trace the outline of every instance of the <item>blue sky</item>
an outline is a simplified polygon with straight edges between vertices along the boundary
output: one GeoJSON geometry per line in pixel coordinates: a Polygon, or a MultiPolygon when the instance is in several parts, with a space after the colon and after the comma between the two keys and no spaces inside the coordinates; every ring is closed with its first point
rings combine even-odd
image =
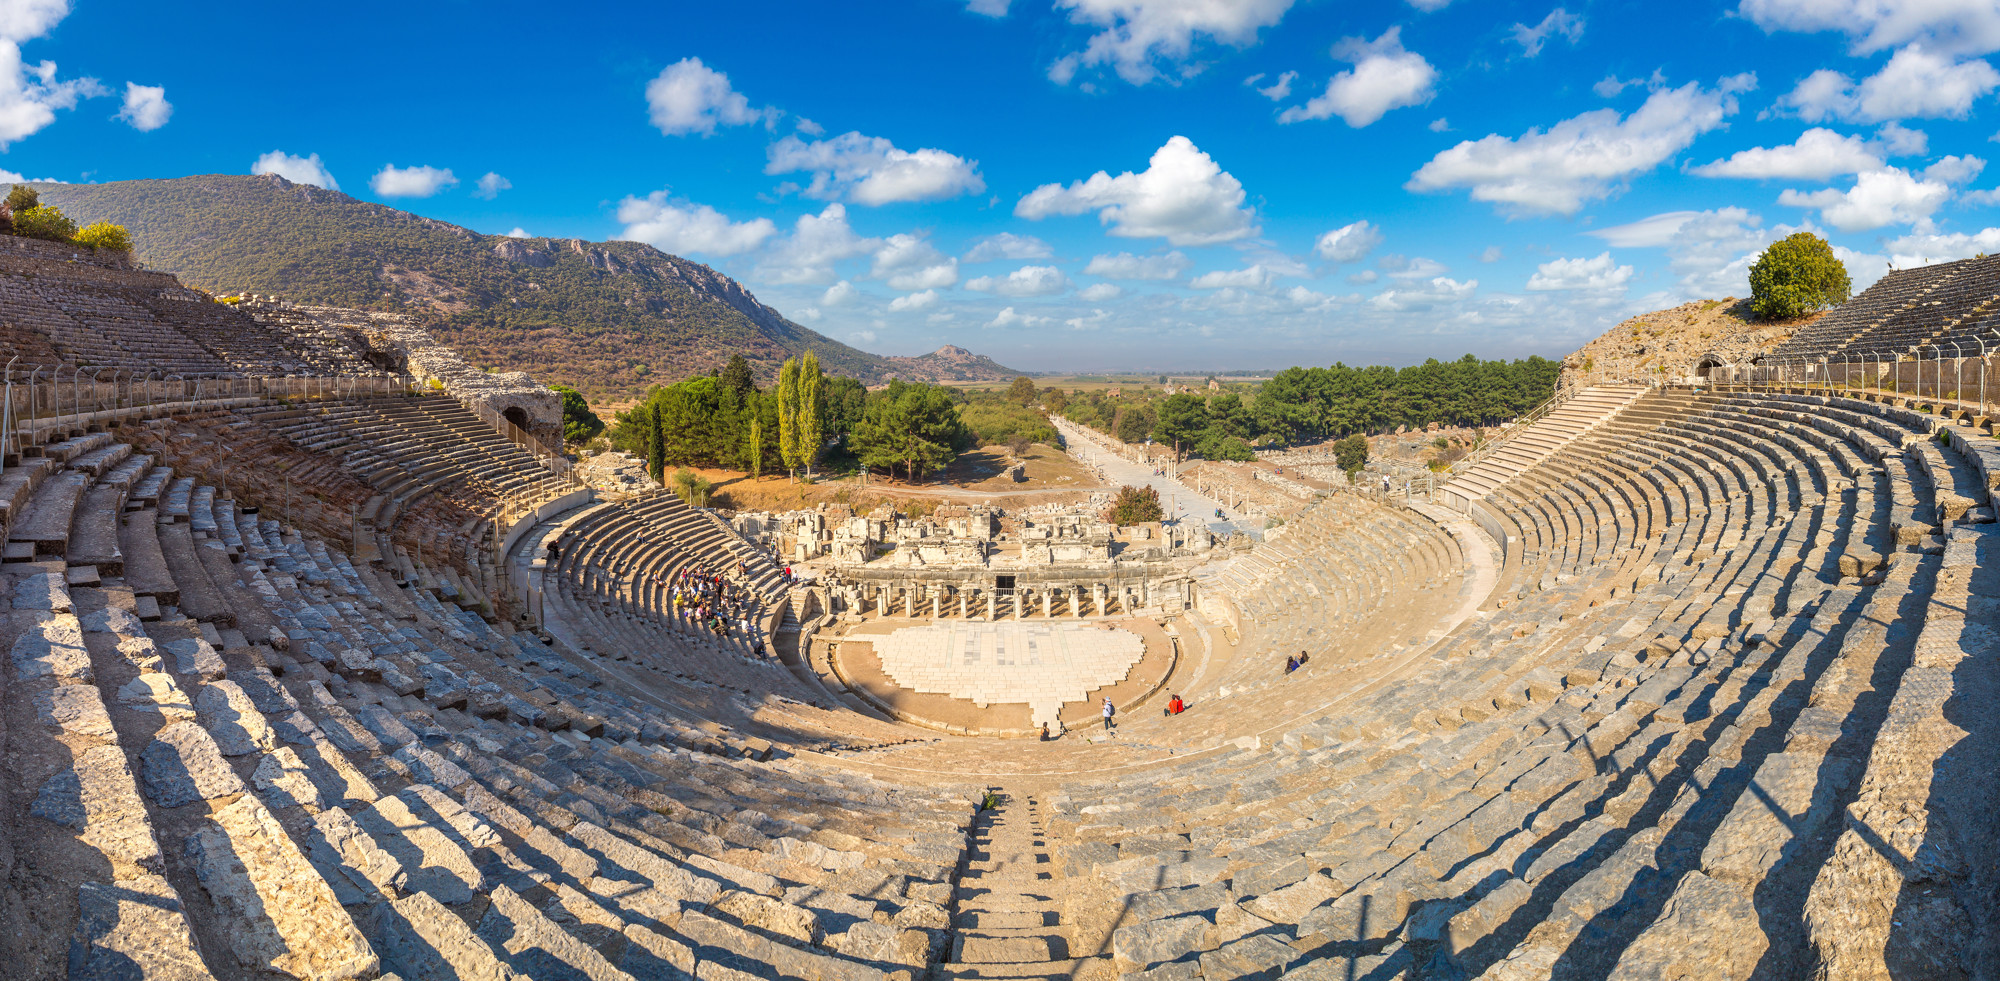
{"type": "Polygon", "coordinates": [[[1861,287],[1890,267],[2000,250],[2000,172],[1983,172],[1996,138],[2000,2],[1972,0],[1736,0],[1727,3],[1513,0],[909,0],[846,4],[744,0],[574,8],[509,3],[181,4],[0,0],[0,167],[9,175],[87,182],[270,170],[492,234],[638,239],[720,268],[796,321],[873,352],[908,355],[955,343],[1025,369],[1277,367],[1297,363],[1410,363],[1427,357],[1561,355],[1627,315],[1692,299],[1746,294],[1746,266],[1767,241],[1803,228],[1829,236],[1861,287]]]}

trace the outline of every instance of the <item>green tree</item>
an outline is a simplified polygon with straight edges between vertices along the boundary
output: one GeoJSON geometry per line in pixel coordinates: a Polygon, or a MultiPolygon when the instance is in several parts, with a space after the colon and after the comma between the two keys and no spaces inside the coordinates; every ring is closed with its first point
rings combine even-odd
{"type": "Polygon", "coordinates": [[[665,482],[666,449],[664,411],[661,403],[655,402],[652,407],[652,424],[648,439],[647,470],[656,481],[665,482]]]}
{"type": "Polygon", "coordinates": [[[795,477],[799,465],[799,408],[801,366],[796,358],[786,360],[781,366],[777,391],[779,403],[779,445],[781,459],[789,474],[795,477]]]}
{"type": "Polygon", "coordinates": [[[1189,393],[1179,393],[1168,397],[1160,403],[1152,433],[1156,440],[1170,444],[1178,458],[1183,444],[1193,444],[1209,426],[1209,418],[1206,406],[1200,397],[1189,393]]]}
{"type": "Polygon", "coordinates": [[[1149,406],[1136,406],[1122,407],[1117,410],[1114,434],[1121,441],[1135,444],[1144,441],[1154,429],[1156,418],[1154,410],[1149,406]]]}
{"type": "Polygon", "coordinates": [[[591,409],[585,397],[575,388],[562,384],[550,384],[550,388],[562,397],[562,408],[564,442],[569,445],[582,445],[605,431],[605,424],[591,409]]]}
{"type": "Polygon", "coordinates": [[[712,483],[704,477],[686,468],[675,470],[670,485],[674,493],[691,507],[704,507],[708,505],[712,489],[712,483]]]}
{"type": "Polygon", "coordinates": [[[1119,525],[1129,525],[1162,520],[1164,513],[1157,491],[1152,486],[1138,487],[1127,485],[1121,487],[1111,507],[1106,515],[1106,520],[1119,525]]]}
{"type": "Polygon", "coordinates": [[[1256,459],[1255,453],[1246,441],[1236,436],[1212,427],[1203,433],[1196,450],[1203,458],[1213,461],[1231,461],[1244,462],[1256,459]]]}
{"type": "Polygon", "coordinates": [[[8,212],[16,214],[32,209],[39,206],[39,195],[35,189],[25,184],[14,184],[10,190],[5,200],[4,207],[8,212]]]}
{"type": "Polygon", "coordinates": [[[1012,383],[1006,393],[1006,398],[1011,401],[1024,406],[1032,404],[1038,399],[1038,392],[1032,380],[1025,376],[1018,376],[1012,383]]]}
{"type": "Polygon", "coordinates": [[[84,227],[75,233],[74,239],[78,244],[98,249],[130,253],[134,247],[129,234],[123,226],[103,221],[98,221],[84,227]]]}
{"type": "Polygon", "coordinates": [[[13,214],[14,235],[58,242],[70,242],[78,232],[78,225],[54,206],[36,206],[13,214]]]}
{"type": "Polygon", "coordinates": [[[809,480],[824,443],[822,424],[824,379],[816,352],[809,350],[802,357],[799,375],[798,419],[797,424],[799,458],[809,480]]]}
{"type": "Polygon", "coordinates": [[[1791,319],[1847,301],[1851,294],[1851,281],[1846,269],[1825,239],[1808,232],[1799,232],[1770,245],[1752,266],[1749,273],[1753,312],[1766,319],[1791,319]]]}
{"type": "Polygon", "coordinates": [[[1042,390],[1040,394],[1041,402],[1049,412],[1060,414],[1067,410],[1068,398],[1060,388],[1054,387],[1049,387],[1042,390]]]}
{"type": "Polygon", "coordinates": [[[762,420],[760,416],[753,415],[750,422],[749,432],[750,438],[748,455],[750,463],[750,473],[753,478],[761,477],[763,458],[763,435],[762,420]]]}
{"type": "Polygon", "coordinates": [[[918,480],[926,473],[948,466],[972,438],[960,419],[958,408],[947,389],[933,384],[913,384],[895,380],[885,389],[870,394],[861,420],[850,437],[855,454],[864,467],[887,469],[892,475],[899,465],[909,480],[918,480]]]}
{"type": "Polygon", "coordinates": [[[1368,461],[1368,445],[1366,437],[1358,433],[1346,437],[1337,442],[1333,447],[1337,465],[1347,472],[1350,482],[1368,461]]]}
{"type": "Polygon", "coordinates": [[[733,394],[739,404],[743,404],[756,389],[753,374],[748,362],[741,354],[732,356],[725,366],[719,373],[718,378],[723,388],[733,394]]]}

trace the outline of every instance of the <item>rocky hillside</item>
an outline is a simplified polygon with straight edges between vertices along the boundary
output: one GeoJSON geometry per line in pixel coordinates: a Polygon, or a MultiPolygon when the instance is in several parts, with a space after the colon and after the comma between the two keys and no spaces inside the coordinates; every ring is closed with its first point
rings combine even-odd
{"type": "Polygon", "coordinates": [[[106,220],[125,225],[134,235],[140,262],[215,292],[245,292],[305,303],[405,313],[476,365],[527,371],[541,380],[574,384],[598,400],[623,401],[656,384],[711,370],[740,352],[762,379],[774,379],[783,359],[812,348],[829,371],[876,384],[892,376],[928,380],[937,355],[890,359],[858,350],[798,325],[759,301],[739,283],[703,265],[633,242],[591,242],[573,239],[517,239],[488,235],[275,176],[213,175],[88,185],[36,185],[43,198],[82,222],[106,220]]]}
{"type": "Polygon", "coordinates": [[[1562,380],[1615,381],[1690,374],[1703,357],[1714,354],[1723,363],[1741,363],[1767,353],[1817,317],[1775,322],[1752,319],[1748,299],[1731,298],[1697,301],[1629,318],[1564,358],[1562,380]]]}
{"type": "Polygon", "coordinates": [[[953,345],[945,345],[932,353],[917,357],[890,357],[896,376],[908,380],[926,380],[946,383],[1005,380],[1018,377],[1021,373],[1001,365],[990,358],[953,345]]]}

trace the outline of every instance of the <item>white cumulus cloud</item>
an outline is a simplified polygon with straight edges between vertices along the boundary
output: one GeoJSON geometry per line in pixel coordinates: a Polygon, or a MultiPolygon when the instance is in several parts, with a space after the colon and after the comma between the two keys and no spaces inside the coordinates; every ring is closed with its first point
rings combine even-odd
{"type": "Polygon", "coordinates": [[[1819,209],[1823,220],[1842,232],[1862,231],[1894,224],[1928,225],[1929,218],[1951,195],[1951,186],[1940,180],[1920,179],[1901,169],[1888,168],[1858,175],[1853,187],[1845,191],[1830,188],[1807,193],[1787,188],[1780,196],[1778,203],[1789,206],[1819,209]]]}
{"type": "Polygon", "coordinates": [[[1272,271],[1261,265],[1253,265],[1234,270],[1216,270],[1196,276],[1188,283],[1191,287],[1199,289],[1237,288],[1241,289],[1262,290],[1269,289],[1277,277],[1272,271]]]}
{"type": "Polygon", "coordinates": [[[385,166],[370,179],[370,187],[380,197],[429,197],[457,184],[458,180],[449,168],[441,169],[425,166],[398,168],[391,164],[385,166]]]}
{"type": "Polygon", "coordinates": [[[339,185],[324,165],[319,155],[315,152],[305,157],[292,156],[277,149],[260,156],[254,161],[250,172],[254,175],[274,174],[294,183],[313,185],[332,190],[338,190],[339,185]]]}
{"type": "Polygon", "coordinates": [[[781,113],[773,107],[752,108],[747,97],[735,91],[726,75],[708,67],[698,57],[688,57],[668,67],[648,83],[645,92],[652,122],[664,135],[712,134],[718,126],[732,126],[761,122],[773,124],[781,113]]]}
{"type": "Polygon", "coordinates": [[[845,207],[838,203],[831,203],[817,215],[803,215],[798,219],[792,232],[772,247],[758,268],[760,278],[780,284],[826,283],[834,279],[833,266],[835,262],[870,254],[882,245],[881,240],[857,235],[847,221],[845,207]]]}
{"type": "Polygon", "coordinates": [[[1698,136],[1720,126],[1737,108],[1728,83],[1711,90],[1691,82],[1679,88],[1654,91],[1638,109],[1622,119],[1614,109],[1593,110],[1560,122],[1546,130],[1532,129],[1514,139],[1495,134],[1442,151],[1416,171],[1405,187],[1419,192],[1468,188],[1473,199],[1495,203],[1508,212],[1574,214],[1588,201],[1612,195],[1620,181],[1659,166],[1687,147],[1698,136]]]}
{"type": "Polygon", "coordinates": [[[1050,80],[1067,85],[1082,67],[1108,66],[1131,84],[1144,84],[1159,77],[1162,65],[1179,74],[1192,55],[1197,36],[1244,48],[1254,42],[1259,29],[1277,24],[1295,0],[1056,0],[1056,8],[1067,10],[1071,23],[1095,29],[1082,50],[1059,57],[1048,70],[1050,80]]]}
{"type": "Polygon", "coordinates": [[[1079,298],[1087,302],[1100,302],[1115,298],[1124,292],[1122,288],[1112,283],[1095,283],[1081,290],[1077,294],[1079,298]]]}
{"type": "Polygon", "coordinates": [[[813,183],[804,191],[808,196],[829,199],[845,195],[848,200],[866,205],[945,199],[986,189],[976,163],[938,149],[901,150],[885,139],[852,132],[825,140],[805,141],[793,134],[770,146],[765,172],[772,175],[810,171],[813,183]]]}
{"type": "Polygon", "coordinates": [[[1387,312],[1404,312],[1430,309],[1468,299],[1474,294],[1478,285],[1478,280],[1459,281],[1444,277],[1438,277],[1427,283],[1386,290],[1370,298],[1368,302],[1374,308],[1387,312]]]}
{"type": "Polygon", "coordinates": [[[1989,227],[1974,233],[1936,233],[1907,235],[1890,241],[1887,245],[1896,265],[1903,268],[2000,252],[2000,228],[1989,227]]]}
{"type": "Polygon", "coordinates": [[[875,253],[871,275],[886,281],[891,288],[908,291],[926,290],[951,286],[958,281],[957,259],[944,255],[919,236],[908,234],[895,234],[886,239],[875,253]]]}
{"type": "Polygon", "coordinates": [[[1845,74],[1829,69],[1815,70],[1777,103],[1781,109],[1788,109],[1807,121],[1838,119],[1860,122],[1875,122],[1913,118],[1966,118],[1975,102],[2000,87],[2000,72],[1981,59],[1961,61],[1914,43],[1897,51],[1880,71],[1857,84],[1845,74]]]}
{"type": "Polygon", "coordinates": [[[998,260],[1021,260],[1052,257],[1055,251],[1048,243],[1034,236],[1003,232],[981,239],[963,256],[963,261],[970,263],[998,260]]]}
{"type": "Polygon", "coordinates": [[[1813,128],[1804,132],[1794,143],[1767,148],[1757,147],[1737,152],[1728,158],[1692,168],[1690,172],[1700,176],[1763,179],[1828,180],[1836,176],[1878,169],[1884,165],[1882,157],[1860,136],[1843,136],[1825,128],[1813,128]]]}
{"type": "Polygon", "coordinates": [[[1824,32],[1838,31],[1851,37],[1855,54],[1864,54],[1918,41],[1936,49],[1956,53],[1984,53],[2000,49],[2000,7],[1980,0],[1742,0],[1739,10],[1742,15],[1766,31],[1824,32]]]}
{"type": "Polygon", "coordinates": [[[1384,240],[1380,228],[1363,219],[1324,233],[1315,241],[1314,252],[1323,258],[1338,263],[1354,262],[1362,258],[1384,240]]]}
{"type": "Polygon", "coordinates": [[[1084,270],[1085,274],[1114,279],[1156,281],[1172,280],[1178,278],[1192,262],[1178,250],[1161,255],[1141,256],[1128,253],[1105,254],[1094,256],[1084,270]]]}
{"type": "Polygon", "coordinates": [[[1299,106],[1288,108],[1278,116],[1281,123],[1320,119],[1338,115],[1352,128],[1368,126],[1394,108],[1424,104],[1432,98],[1437,72],[1422,56],[1401,47],[1399,27],[1392,27],[1373,42],[1356,37],[1345,38],[1333,47],[1333,57],[1355,63],[1353,69],[1335,74],[1322,94],[1299,106]]]}
{"type": "Polygon", "coordinates": [[[473,196],[481,199],[492,200],[501,192],[513,188],[511,182],[504,177],[494,172],[489,172],[478,179],[473,196]]]}
{"type": "Polygon", "coordinates": [[[517,226],[508,232],[505,237],[520,239],[524,239],[533,237],[523,227],[517,226]]]}
{"type": "Polygon", "coordinates": [[[1013,306],[1003,308],[985,327],[993,328],[1029,327],[1051,322],[1052,318],[1017,312],[1013,306]]]}
{"type": "Polygon", "coordinates": [[[1537,265],[1537,271],[1527,280],[1526,289],[1532,291],[1604,291],[1624,288],[1633,276],[1633,266],[1617,265],[1608,251],[1593,258],[1561,258],[1537,265]]]}
{"type": "Polygon", "coordinates": [[[776,225],[765,217],[743,222],[733,222],[712,207],[685,202],[673,203],[666,191],[655,191],[643,199],[629,196],[620,203],[616,216],[625,226],[618,239],[643,242],[669,253],[681,255],[695,253],[719,256],[735,255],[756,249],[776,233],[776,225]]]}
{"type": "Polygon", "coordinates": [[[19,44],[42,36],[68,13],[67,0],[15,0],[0,5],[0,151],[54,122],[56,110],[74,109],[79,100],[111,94],[96,78],[88,77],[58,80],[56,62],[45,60],[38,63],[25,63],[19,44]]]}
{"type": "Polygon", "coordinates": [[[126,122],[138,131],[147,132],[164,127],[171,117],[174,106],[165,98],[164,86],[147,86],[128,82],[122,108],[115,118],[126,122]]]}
{"type": "Polygon", "coordinates": [[[1539,54],[1551,36],[1561,36],[1574,45],[1580,40],[1584,29],[1584,19],[1578,15],[1570,14],[1564,7],[1556,7],[1533,27],[1516,22],[1511,29],[1512,39],[1523,47],[1523,57],[1534,58],[1539,54]]]}
{"type": "Polygon", "coordinates": [[[1245,84],[1252,86],[1261,96],[1274,101],[1281,101],[1289,97],[1293,82],[1298,78],[1300,73],[1296,71],[1285,71],[1273,83],[1267,86],[1256,85],[1267,76],[1261,73],[1245,80],[1245,84]]]}
{"type": "Polygon", "coordinates": [[[1112,176],[1103,171],[1067,186],[1046,183],[1018,201],[1014,214],[1034,221],[1053,215],[1077,215],[1095,210],[1112,235],[1134,238],[1160,237],[1177,246],[1213,244],[1249,237],[1259,231],[1252,211],[1243,206],[1246,195],[1241,183],[1185,137],[1176,135],[1152,155],[1147,171],[1112,176]]]}
{"type": "Polygon", "coordinates": [[[854,286],[847,280],[842,280],[825,289],[818,304],[822,307],[832,308],[840,306],[855,296],[858,292],[854,286]]]}
{"type": "Polygon", "coordinates": [[[896,312],[912,312],[931,308],[939,302],[939,294],[933,289],[927,289],[922,291],[894,298],[889,302],[889,310],[896,312]]]}
{"type": "Polygon", "coordinates": [[[1024,266],[1003,277],[983,276],[970,280],[965,284],[967,289],[1012,297],[1029,297],[1053,295],[1068,288],[1069,282],[1064,274],[1055,266],[1024,266]]]}

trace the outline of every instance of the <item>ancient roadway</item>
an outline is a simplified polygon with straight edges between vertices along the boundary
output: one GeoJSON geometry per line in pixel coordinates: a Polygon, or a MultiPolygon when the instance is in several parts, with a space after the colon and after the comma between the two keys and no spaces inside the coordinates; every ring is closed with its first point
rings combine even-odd
{"type": "Polygon", "coordinates": [[[1167,518],[1192,517],[1211,523],[1220,507],[1229,519],[1242,516],[1208,496],[1198,493],[1173,479],[1154,475],[1151,467],[1126,460],[1103,447],[1093,435],[1067,420],[1051,416],[1052,420],[1063,434],[1071,457],[1102,472],[1106,483],[1114,487],[1126,485],[1154,487],[1158,492],[1167,518]]]}

